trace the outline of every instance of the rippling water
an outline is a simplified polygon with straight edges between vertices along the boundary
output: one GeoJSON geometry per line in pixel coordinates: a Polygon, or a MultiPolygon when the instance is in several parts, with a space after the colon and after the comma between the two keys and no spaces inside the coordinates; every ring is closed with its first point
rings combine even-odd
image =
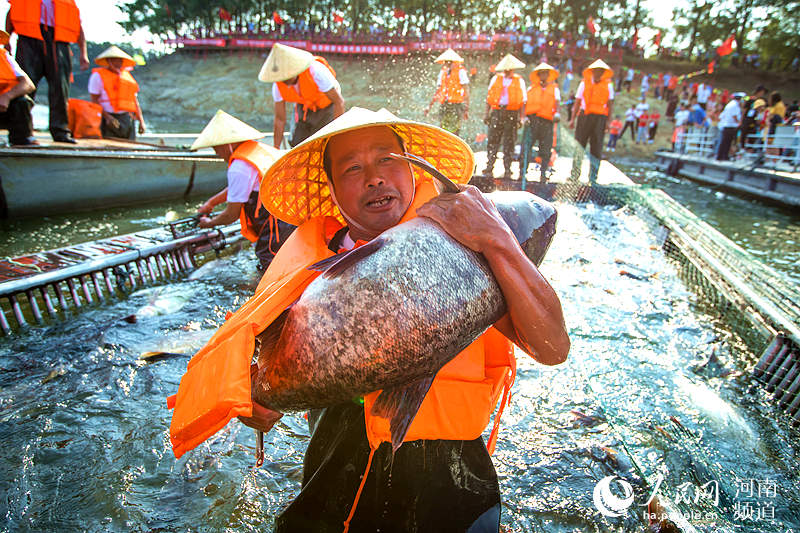
{"type": "MultiPolygon", "coordinates": [[[[560,204],[559,232],[541,269],[561,297],[573,347],[566,364],[543,368],[521,353],[513,403],[504,416],[495,460],[503,492],[503,524],[507,531],[644,531],[641,513],[659,473],[665,479],[658,492],[674,500],[692,499],[694,489],[712,481],[719,485],[719,506],[704,501],[679,506],[684,513],[698,513],[694,524],[702,531],[784,531],[800,528],[798,436],[774,421],[775,414],[758,391],[749,394],[746,370],[756,358],[723,325],[695,310],[695,296],[686,289],[641,220],[625,208],[560,204]],[[601,517],[592,500],[597,481],[613,474],[633,486],[635,499],[628,513],[619,518],[601,517]],[[736,512],[745,504],[774,513],[774,518],[747,519],[736,512]],[[748,480],[759,480],[774,491],[751,496],[740,490],[748,480]],[[719,361],[699,368],[715,352],[719,361]]],[[[222,322],[226,311],[237,308],[252,292],[256,278],[253,252],[245,250],[206,267],[197,279],[180,279],[165,287],[140,291],[111,305],[93,308],[65,322],[0,341],[0,494],[0,515],[4,529],[47,531],[70,529],[97,531],[269,530],[275,515],[298,493],[308,432],[302,415],[286,415],[266,437],[265,466],[253,469],[254,433],[236,421],[177,461],[168,442],[169,413],[164,398],[175,391],[189,357],[173,357],[146,365],[137,358],[146,351],[193,353],[222,322]],[[140,310],[135,325],[117,320],[140,310]]],[[[121,231],[132,231],[124,220],[138,217],[145,226],[159,222],[164,206],[103,219],[121,231]]]]}

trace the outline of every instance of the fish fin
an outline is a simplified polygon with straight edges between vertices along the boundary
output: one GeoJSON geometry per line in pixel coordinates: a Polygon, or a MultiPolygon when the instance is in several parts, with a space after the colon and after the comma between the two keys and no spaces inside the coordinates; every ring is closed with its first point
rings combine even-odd
{"type": "Polygon", "coordinates": [[[369,242],[346,253],[333,256],[307,267],[308,270],[322,271],[325,278],[329,279],[339,276],[346,270],[354,264],[379,250],[385,244],[385,239],[381,237],[377,237],[369,242]]]}
{"type": "Polygon", "coordinates": [[[426,395],[432,384],[434,376],[428,378],[424,378],[402,387],[397,387],[383,390],[376,400],[371,409],[371,415],[380,416],[390,420],[390,430],[393,452],[399,448],[426,395]]]}
{"type": "Polygon", "coordinates": [[[171,357],[192,357],[188,354],[172,352],[156,351],[148,351],[140,354],[139,359],[149,362],[153,362],[157,361],[171,357]]]}
{"type": "Polygon", "coordinates": [[[263,355],[265,357],[272,352],[279,339],[289,313],[289,309],[286,309],[264,330],[256,337],[258,344],[255,351],[255,354],[260,364],[263,355]]]}

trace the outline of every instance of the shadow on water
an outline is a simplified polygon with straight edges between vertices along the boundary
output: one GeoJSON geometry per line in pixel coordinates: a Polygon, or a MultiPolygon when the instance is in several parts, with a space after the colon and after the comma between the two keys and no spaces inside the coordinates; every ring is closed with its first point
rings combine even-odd
{"type": "MultiPolygon", "coordinates": [[[[559,231],[541,269],[560,295],[572,341],[570,360],[557,367],[542,367],[520,352],[518,377],[512,402],[503,418],[495,463],[502,482],[505,531],[643,531],[646,524],[640,513],[659,474],[665,478],[659,492],[673,499],[713,480],[719,485],[719,504],[715,507],[702,498],[679,506],[684,513],[703,513],[694,523],[702,531],[781,531],[800,528],[796,437],[773,419],[773,413],[760,396],[748,394],[745,370],[754,357],[721,323],[697,310],[694,297],[681,282],[642,221],[626,208],[559,204],[559,231]],[[636,498],[628,513],[618,518],[601,517],[592,500],[596,482],[612,474],[631,484],[636,498]],[[744,480],[770,480],[775,491],[749,496],[740,490],[744,480]],[[736,505],[746,503],[774,513],[774,520],[737,516],[736,505]]],[[[188,358],[176,355],[148,364],[138,358],[145,351],[192,353],[252,292],[256,264],[250,250],[244,250],[164,289],[140,291],[104,307],[95,307],[65,322],[0,341],[0,488],[0,514],[4,530],[232,530],[271,529],[273,518],[299,492],[303,455],[309,437],[301,414],[288,415],[265,437],[266,463],[261,469],[253,469],[254,432],[233,421],[210,440],[176,461],[167,440],[170,417],[164,398],[175,392],[188,358]],[[138,311],[141,317],[134,325],[116,319],[138,311]],[[163,311],[142,312],[149,304],[163,311]]]]}

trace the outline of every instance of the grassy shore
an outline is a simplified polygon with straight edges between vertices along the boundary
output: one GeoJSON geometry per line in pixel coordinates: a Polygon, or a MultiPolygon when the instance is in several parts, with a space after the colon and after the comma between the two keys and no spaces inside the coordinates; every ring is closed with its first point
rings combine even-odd
{"type": "MultiPolygon", "coordinates": [[[[161,58],[135,70],[134,74],[141,87],[140,98],[148,124],[154,130],[166,132],[195,132],[201,129],[217,109],[222,109],[264,131],[272,131],[273,109],[270,85],[257,81],[257,75],[266,53],[215,53],[204,58],[185,54],[174,54],[161,58]]],[[[374,109],[384,107],[405,118],[438,123],[437,105],[426,118],[424,113],[432,96],[439,66],[433,63],[436,53],[401,57],[351,58],[332,56],[327,58],[337,73],[347,107],[358,106],[374,109]]],[[[461,136],[477,150],[485,149],[486,142],[475,143],[476,136],[487,131],[482,121],[489,79],[489,67],[497,58],[485,55],[466,55],[466,66],[478,68],[478,73],[471,81],[469,117],[462,125],[461,136]]],[[[800,76],[788,74],[767,74],[723,69],[708,77],[717,87],[750,91],[759,82],[782,91],[786,100],[800,96],[800,76]]],[[[662,118],[654,145],[635,145],[628,135],[619,144],[616,152],[606,154],[611,158],[649,158],[655,149],[669,147],[672,127],[670,122],[662,118]]],[[[698,69],[697,65],[685,63],[666,63],[650,60],[631,63],[634,68],[651,73],[668,70],[681,74],[698,69]]],[[[624,112],[637,98],[639,90],[618,94],[614,112],[624,118],[624,112]]],[[[667,103],[649,97],[650,106],[664,116],[667,103]]],[[[73,91],[74,96],[86,98],[85,85],[78,80],[73,91]]],[[[524,72],[525,80],[534,65],[529,65],[524,72]]],[[[579,82],[577,78],[571,83],[573,92],[579,82]]]]}

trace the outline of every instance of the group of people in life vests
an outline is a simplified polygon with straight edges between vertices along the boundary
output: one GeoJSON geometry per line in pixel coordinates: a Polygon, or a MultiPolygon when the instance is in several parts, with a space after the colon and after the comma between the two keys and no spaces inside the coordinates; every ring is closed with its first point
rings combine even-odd
{"type": "MultiPolygon", "coordinates": [[[[487,177],[492,175],[498,152],[502,144],[505,179],[511,177],[519,125],[524,125],[522,146],[519,159],[520,177],[524,179],[531,161],[533,144],[537,145],[542,184],[547,181],[547,172],[552,162],[556,136],[555,124],[560,120],[559,108],[561,99],[557,80],[560,72],[545,62],[535,67],[530,75],[531,86],[527,90],[525,80],[513,71],[524,69],[526,65],[511,54],[507,54],[491,69],[495,73],[490,81],[483,120],[488,127],[487,150],[487,165],[483,172],[487,177]]],[[[590,182],[596,181],[602,149],[602,142],[613,107],[614,94],[612,69],[603,61],[598,59],[586,68],[576,94],[576,100],[570,127],[575,128],[577,120],[576,139],[583,148],[590,143],[590,182]]],[[[440,126],[456,134],[460,132],[461,120],[468,118],[469,100],[469,81],[462,56],[449,49],[435,60],[443,65],[436,84],[437,89],[426,111],[426,115],[435,101],[440,103],[440,126]]]]}
{"type": "MultiPolygon", "coordinates": [[[[317,274],[305,266],[360,246],[389,228],[419,215],[431,218],[461,244],[485,256],[507,300],[509,313],[442,369],[435,378],[399,449],[392,449],[388,422],[365,407],[377,392],[346,404],[330,406],[309,418],[311,435],[304,462],[302,490],[275,520],[275,531],[405,531],[409,530],[499,532],[501,508],[499,482],[490,457],[515,374],[514,344],[546,366],[564,362],[570,346],[558,297],[534,264],[527,258],[490,200],[468,184],[476,164],[471,148],[455,134],[435,126],[402,119],[384,109],[372,111],[355,107],[345,112],[342,94],[333,69],[322,59],[301,49],[275,44],[261,69],[258,80],[271,83],[276,116],[273,147],[257,141],[266,135],[219,109],[194,143],[191,149],[211,148],[228,162],[228,186],[199,207],[203,228],[241,219],[243,235],[254,241],[264,274],[252,298],[228,318],[212,340],[195,355],[168,406],[174,409],[169,438],[178,457],[197,446],[235,418],[260,431],[267,431],[283,416],[254,401],[255,374],[251,366],[254,338],[294,303],[317,274]],[[430,176],[389,154],[406,152],[422,157],[460,185],[460,193],[439,194],[430,176]],[[295,104],[295,125],[288,152],[281,150],[287,102],[295,104]],[[489,443],[481,437],[499,403],[489,443]],[[206,216],[221,203],[227,203],[220,215],[206,216]]],[[[453,112],[464,117],[467,93],[456,88],[455,79],[464,79],[452,55],[442,58],[441,89],[434,100],[462,105],[453,112]]]]}
{"type": "Polygon", "coordinates": [[[134,120],[139,122],[138,132],[144,133],[145,125],[137,95],[139,88],[129,71],[136,65],[134,59],[114,45],[94,59],[99,68],[94,69],[89,79],[91,102],[69,98],[69,87],[72,76],[72,61],[70,43],[78,43],[80,69],[89,69],[86,41],[81,23],[80,12],[74,0],[10,0],[10,6],[6,19],[6,32],[0,32],[0,43],[7,48],[11,34],[17,34],[15,59],[4,48],[0,64],[0,81],[3,91],[0,95],[0,124],[9,129],[9,143],[13,146],[34,146],[40,143],[34,138],[31,111],[39,82],[44,77],[48,83],[49,128],[53,141],[74,144],[76,138],[135,138],[134,120]]]}

